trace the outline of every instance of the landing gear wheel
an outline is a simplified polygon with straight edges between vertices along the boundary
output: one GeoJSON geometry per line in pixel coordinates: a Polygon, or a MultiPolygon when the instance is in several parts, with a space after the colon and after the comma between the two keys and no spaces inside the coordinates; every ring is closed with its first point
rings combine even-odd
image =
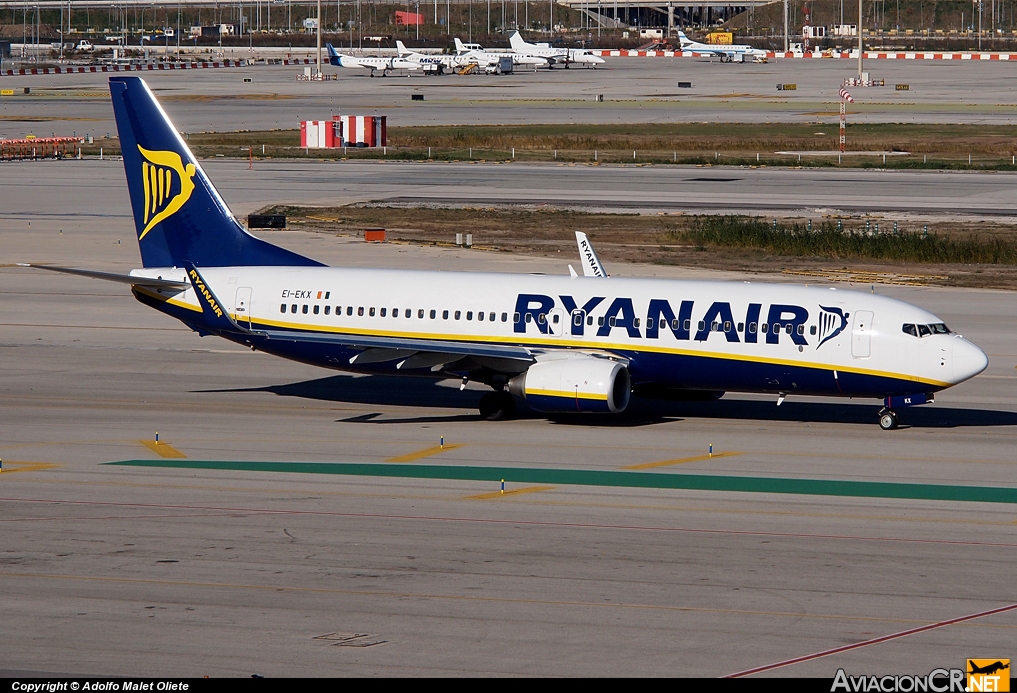
{"type": "Polygon", "coordinates": [[[898,428],[899,423],[896,413],[890,410],[884,410],[880,412],[879,421],[880,428],[884,430],[894,430],[898,428]]]}
{"type": "Polygon", "coordinates": [[[489,392],[483,396],[480,401],[479,406],[480,413],[482,418],[489,421],[498,421],[512,418],[514,416],[516,407],[514,398],[511,394],[505,391],[489,392]]]}

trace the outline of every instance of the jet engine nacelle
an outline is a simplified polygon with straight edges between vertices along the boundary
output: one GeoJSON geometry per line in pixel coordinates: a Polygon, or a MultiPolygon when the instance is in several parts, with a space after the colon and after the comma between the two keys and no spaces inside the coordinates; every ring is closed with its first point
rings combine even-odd
{"type": "Polygon", "coordinates": [[[567,355],[549,354],[541,358],[524,373],[517,376],[508,382],[509,391],[524,398],[529,406],[536,411],[547,413],[585,412],[618,413],[624,411],[630,401],[631,379],[626,366],[610,359],[584,354],[571,354],[567,355]]]}

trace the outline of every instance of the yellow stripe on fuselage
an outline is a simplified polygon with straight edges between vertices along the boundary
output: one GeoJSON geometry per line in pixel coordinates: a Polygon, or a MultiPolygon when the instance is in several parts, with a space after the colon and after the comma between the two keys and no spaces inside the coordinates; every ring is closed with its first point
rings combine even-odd
{"type": "MultiPolygon", "coordinates": [[[[394,330],[374,330],[352,327],[337,328],[313,324],[299,323],[252,317],[253,324],[262,326],[338,335],[355,335],[448,341],[477,344],[485,344],[566,349],[587,349],[607,351],[630,351],[695,357],[823,370],[831,372],[846,373],[906,380],[925,385],[943,388],[951,387],[953,383],[904,374],[837,364],[824,364],[798,360],[687,349],[662,345],[591,341],[569,337],[537,337],[526,335],[524,340],[499,338],[488,335],[468,335],[448,333],[413,332],[394,330]]],[[[200,313],[200,307],[176,298],[169,298],[150,291],[134,287],[147,295],[185,309],[200,313]]]]}

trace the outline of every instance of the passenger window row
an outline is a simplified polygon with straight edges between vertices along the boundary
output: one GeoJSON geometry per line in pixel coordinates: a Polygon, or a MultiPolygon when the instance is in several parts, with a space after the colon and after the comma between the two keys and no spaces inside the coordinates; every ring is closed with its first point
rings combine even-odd
{"type": "MultiPolygon", "coordinates": [[[[785,331],[789,336],[793,331],[802,336],[805,331],[805,324],[798,324],[796,331],[794,324],[772,324],[751,322],[747,325],[749,334],[785,331]]],[[[330,315],[333,309],[331,305],[288,304],[282,303],[280,307],[280,313],[330,315]]],[[[932,334],[946,334],[950,332],[944,323],[930,325],[904,324],[903,331],[916,337],[932,334]]],[[[366,316],[373,317],[413,318],[413,309],[373,307],[366,308],[366,316]]],[[[739,333],[745,331],[745,323],[738,323],[713,321],[708,329],[713,332],[731,332],[733,328],[739,333]]],[[[499,317],[495,311],[465,311],[465,320],[496,322],[499,317]]],[[[659,318],[659,328],[677,330],[681,328],[688,332],[691,328],[691,320],[687,319],[682,323],[677,319],[672,319],[669,326],[667,319],[659,318]]],[[[416,319],[438,319],[438,310],[416,309],[416,319]]],[[[355,309],[357,317],[365,316],[365,307],[345,306],[346,316],[353,316],[355,309]]],[[[540,312],[535,320],[542,325],[548,322],[548,315],[540,312]]],[[[455,321],[463,319],[463,311],[455,310],[451,315],[455,321]]],[[[577,312],[572,320],[576,326],[582,325],[582,315],[577,312]]],[[[611,327],[617,326],[617,318],[613,316],[606,319],[607,324],[611,327]]],[[[450,317],[450,310],[442,310],[441,319],[447,321],[450,317]]],[[[336,305],[334,309],[336,317],[343,314],[343,306],[336,305]]],[[[557,325],[560,320],[559,314],[552,314],[550,322],[557,325]]],[[[503,311],[500,316],[501,323],[508,322],[509,314],[503,311]]],[[[706,330],[706,321],[698,321],[698,331],[706,330]]],[[[596,317],[598,327],[605,325],[605,317],[596,317]]],[[[533,315],[526,312],[525,323],[533,323],[533,315]]],[[[521,315],[517,312],[512,314],[514,324],[519,321],[521,315]]],[[[594,317],[588,314],[586,321],[588,325],[593,325],[594,317]]],[[[809,327],[810,335],[818,333],[815,325],[809,327]]],[[[635,317],[633,327],[640,327],[640,319],[635,317]]]]}
{"type": "MultiPolygon", "coordinates": [[[[303,314],[319,314],[330,315],[333,307],[327,304],[323,308],[317,304],[311,306],[307,304],[300,305],[282,303],[280,307],[280,313],[303,314]]],[[[388,317],[397,318],[401,316],[407,319],[412,318],[414,311],[408,308],[404,309],[394,308],[390,310],[385,307],[377,308],[372,306],[366,309],[367,317],[388,317]]],[[[465,311],[467,321],[481,321],[496,322],[498,318],[497,312],[471,311],[465,311]]],[[[416,309],[416,319],[424,319],[426,314],[432,320],[437,319],[438,311],[434,309],[427,311],[423,309],[416,309]]],[[[353,316],[356,309],[356,316],[365,316],[365,307],[345,306],[345,312],[346,316],[353,316]]],[[[463,316],[463,312],[458,310],[453,312],[454,320],[460,320],[463,316]]],[[[448,320],[450,316],[450,310],[442,310],[441,319],[448,320]]],[[[334,308],[336,317],[342,315],[343,307],[338,305],[334,308]]],[[[508,321],[508,312],[501,312],[500,321],[504,323],[508,321]]],[[[518,320],[519,314],[515,312],[514,319],[518,320]]]]}

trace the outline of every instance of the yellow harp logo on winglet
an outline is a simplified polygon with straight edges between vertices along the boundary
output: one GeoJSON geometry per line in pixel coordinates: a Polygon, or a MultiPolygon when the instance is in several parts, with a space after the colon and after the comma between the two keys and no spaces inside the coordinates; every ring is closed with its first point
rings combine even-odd
{"type": "Polygon", "coordinates": [[[195,187],[192,178],[196,172],[195,164],[191,163],[184,165],[179,154],[171,151],[156,151],[148,150],[138,145],[139,151],[143,157],[142,172],[144,195],[144,209],[143,222],[145,226],[139,238],[140,241],[156,225],[174,214],[187,202],[195,187]]]}

